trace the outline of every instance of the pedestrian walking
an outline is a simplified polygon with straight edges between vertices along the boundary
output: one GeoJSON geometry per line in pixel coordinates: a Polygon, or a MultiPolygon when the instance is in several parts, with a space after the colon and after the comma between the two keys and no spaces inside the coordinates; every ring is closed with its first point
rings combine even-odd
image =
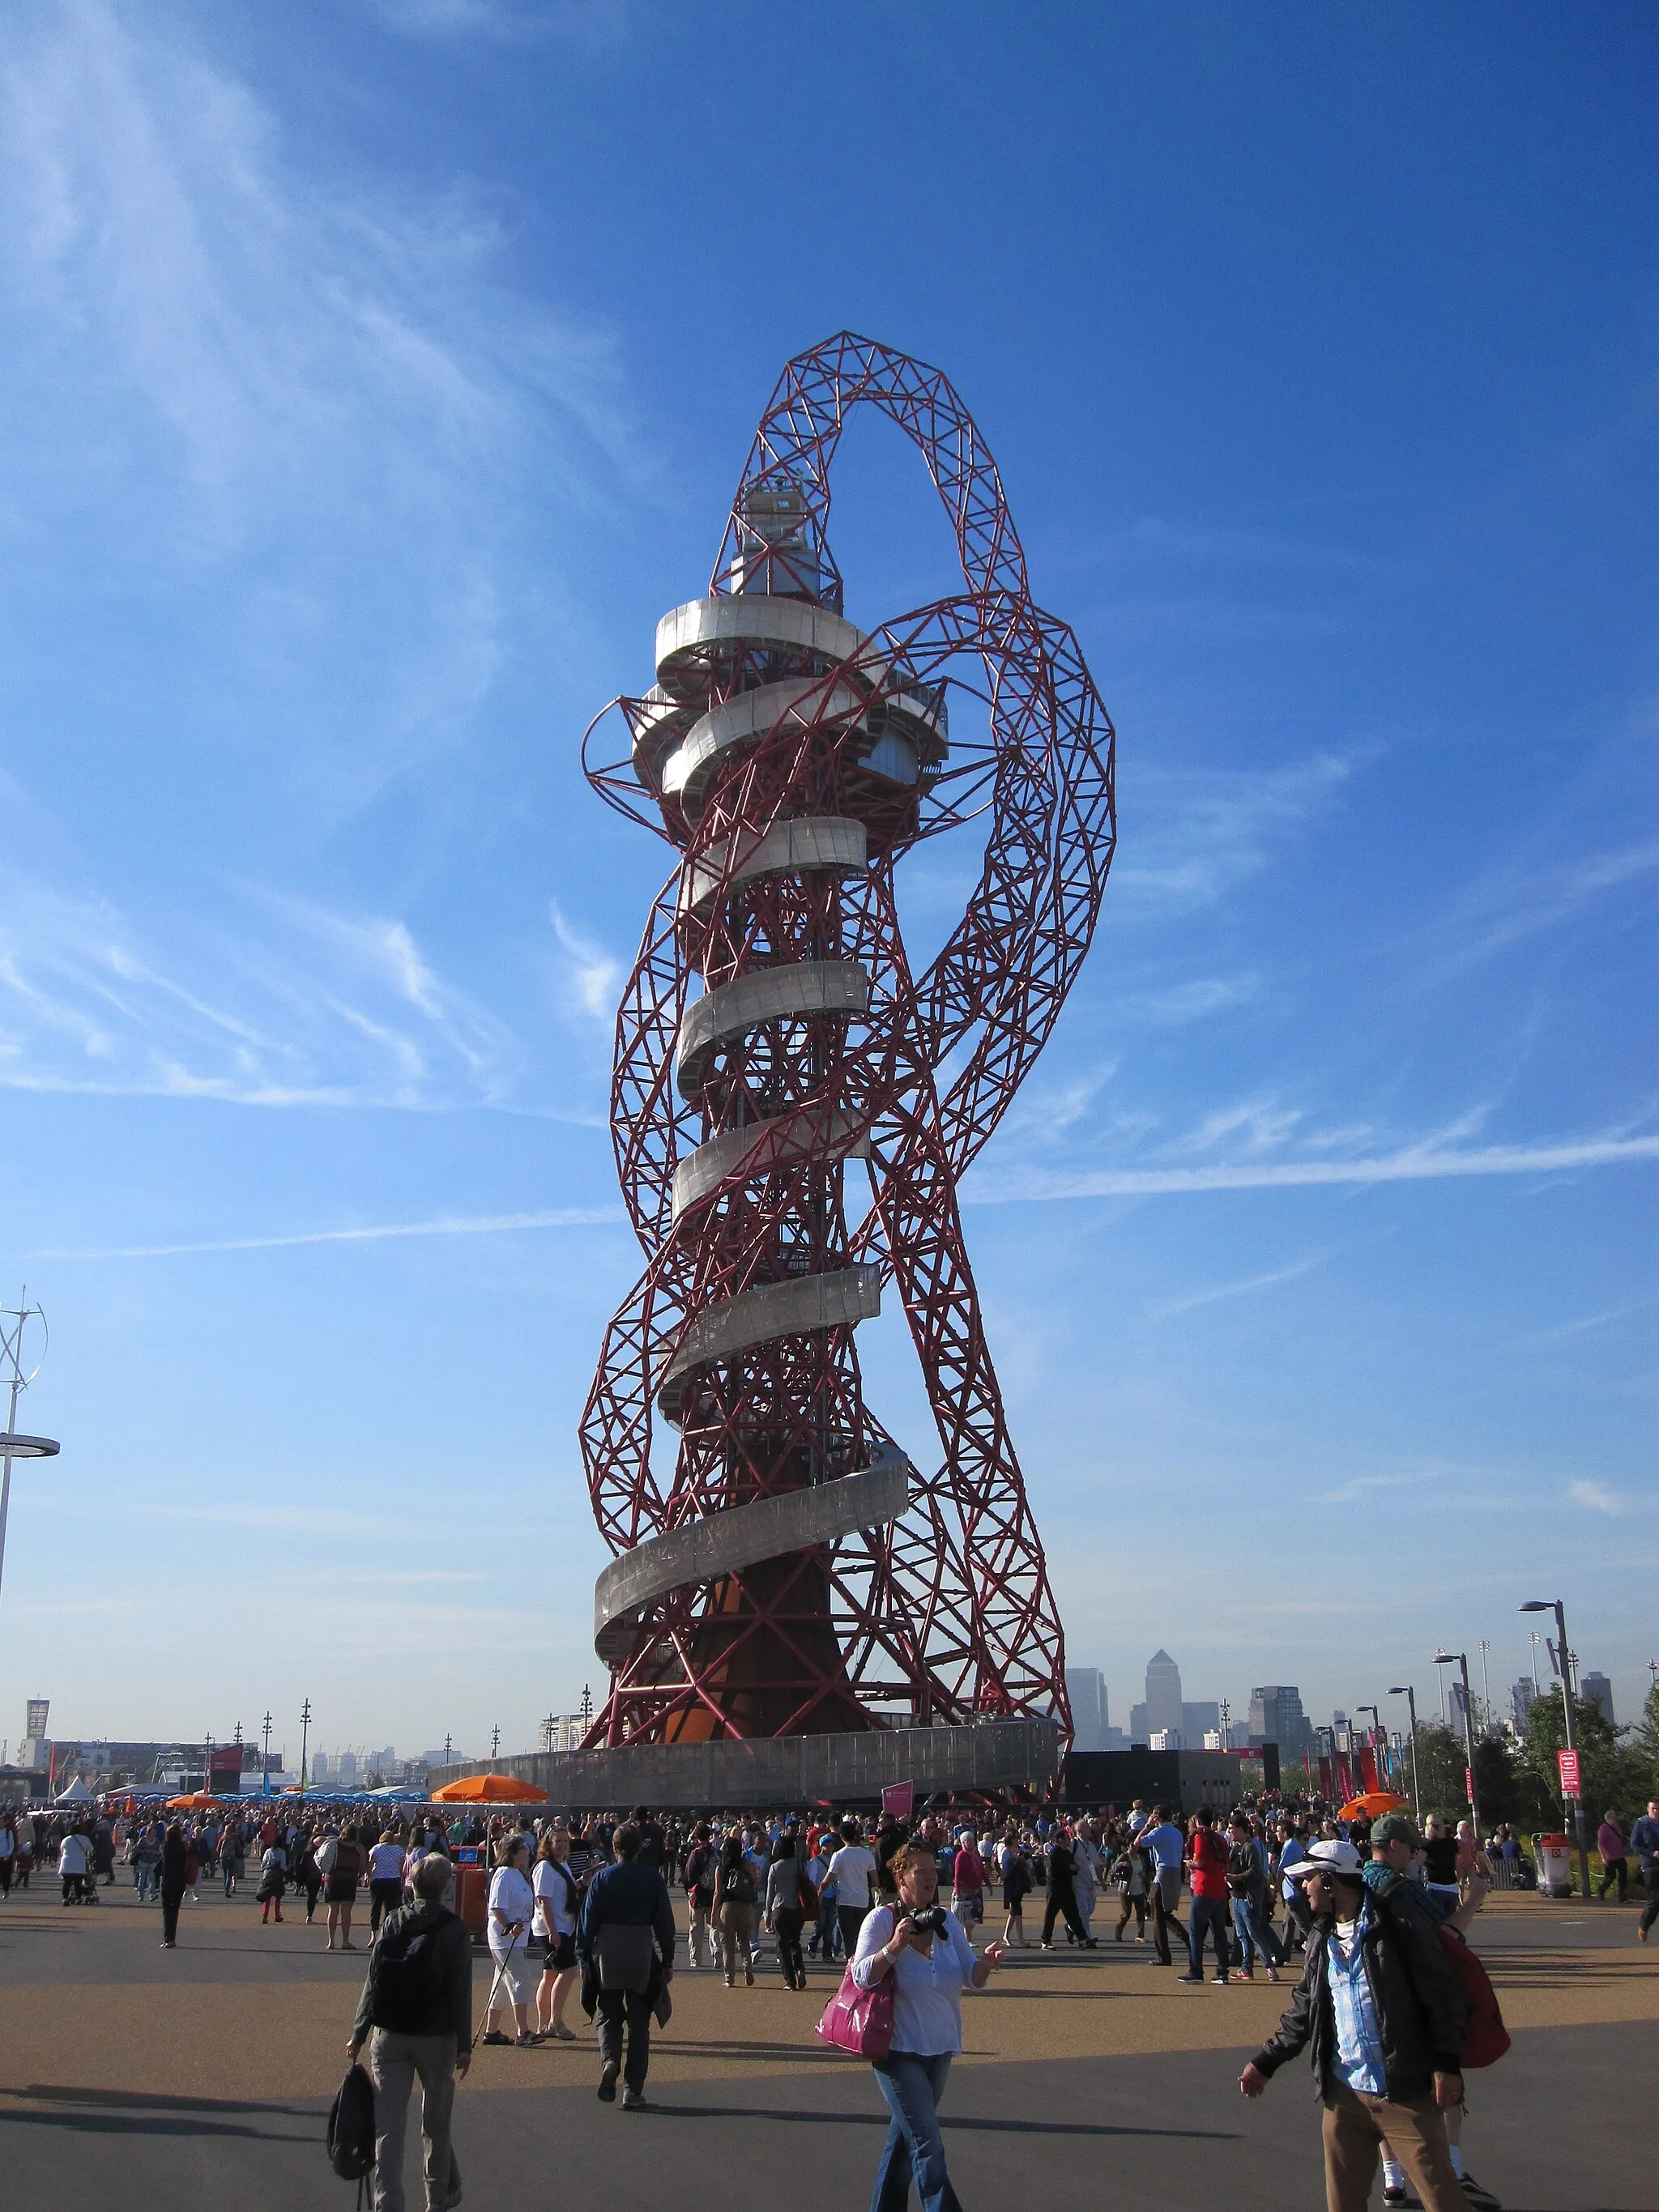
{"type": "Polygon", "coordinates": [[[1603,1901],[1616,1881],[1619,1903],[1626,1903],[1628,1896],[1627,1839],[1615,1810],[1605,1811],[1597,1832],[1597,1849],[1602,1861],[1603,1878],[1597,1895],[1603,1901]]]}
{"type": "Polygon", "coordinates": [[[1178,1916],[1186,1842],[1179,1827],[1175,1825],[1169,1806],[1159,1804],[1136,1835],[1139,1845],[1151,1856],[1152,1875],[1151,1892],[1156,1956],[1162,1966],[1173,1964],[1170,1937],[1171,1931],[1186,1945],[1187,1931],[1178,1916]]]}
{"type": "Polygon", "coordinates": [[[954,1909],[971,1942],[974,1928],[983,1923],[985,1893],[988,1881],[988,1870],[971,1826],[964,1825],[958,1835],[951,1868],[954,1909]]]}
{"type": "Polygon", "coordinates": [[[1265,1910],[1268,1887],[1267,1856],[1264,1847],[1255,1834],[1249,1815],[1239,1810],[1230,1818],[1227,1881],[1234,1931],[1240,1948],[1239,1979],[1253,1980],[1255,1954],[1260,1950],[1270,1982],[1277,1983],[1283,1955],[1279,1941],[1268,1925],[1265,1910]]]}
{"type": "Polygon", "coordinates": [[[872,1902],[878,1871],[876,1856],[864,1844],[858,1822],[850,1819],[842,1823],[841,1844],[830,1857],[828,1874],[836,1888],[836,1908],[842,1948],[850,1960],[855,1949],[864,1918],[872,1902]]]}
{"type": "Polygon", "coordinates": [[[0,1808],[0,1897],[9,1897],[11,1892],[16,1855],[16,1832],[13,1815],[3,1808],[0,1808]]]}
{"type": "Polygon", "coordinates": [[[913,1842],[896,1851],[890,1863],[896,1889],[896,1905],[878,1906],[865,1920],[849,1972],[860,1989],[870,1990],[890,1974],[894,1978],[892,2038],[888,2056],[872,2062],[878,2088],[890,2113],[890,2124],[873,2184],[870,2212],[905,2212],[913,2177],[922,2212],[957,2212],[957,2200],[949,2178],[938,2112],[953,2059],[962,2050],[961,2004],[963,1988],[982,1989],[1001,1960],[1002,1946],[994,1942],[976,1958],[957,1917],[938,1905],[938,1862],[927,1845],[913,1842]]]}
{"type": "Polygon", "coordinates": [[[805,1916],[802,1893],[803,1870],[796,1856],[796,1838],[786,1832],[775,1841],[769,1869],[764,1903],[765,1919],[776,1938],[781,1971],[787,1987],[799,1990],[807,1987],[800,1940],[805,1916]]]}
{"type": "Polygon", "coordinates": [[[1062,1831],[1054,1831],[1047,1852],[1048,1895],[1040,1948],[1051,1951],[1055,1919],[1063,1917],[1072,1938],[1088,1948],[1097,1948],[1096,1939],[1087,1933],[1079,1911],[1075,1893],[1075,1859],[1069,1842],[1062,1831]]]}
{"type": "Polygon", "coordinates": [[[690,1963],[695,1969],[718,1964],[719,1938],[712,1921],[718,1853],[712,1841],[709,1823],[699,1822],[684,1862],[684,1884],[687,1899],[690,1926],[688,1943],[690,1963]]]}
{"type": "Polygon", "coordinates": [[[568,1830],[557,1826],[546,1830],[541,1839],[532,1877],[535,1899],[536,1929],[547,1945],[537,1996],[538,2034],[556,2040],[574,2041],[575,2036],[564,2020],[568,1995],[579,1978],[574,1938],[581,1893],[568,1865],[571,1841],[568,1830]]]}
{"type": "Polygon", "coordinates": [[[451,2136],[454,2086],[469,2069],[471,2053],[471,1944],[465,1925],[448,1907],[453,1870],[446,1856],[434,1852],[423,1857],[414,1875],[415,1899],[388,1914],[374,1948],[348,2048],[354,2064],[367,2042],[376,2096],[375,2212],[405,2212],[404,2163],[409,2108],[415,2081],[419,2078],[426,2212],[447,2212],[461,2202],[460,2174],[451,2136]]]}
{"type": "Polygon", "coordinates": [[[1035,1886],[1035,1878],[1022,1840],[1016,1832],[1005,1840],[999,1851],[1002,1880],[1002,1903],[1006,1919],[1001,1942],[1005,1948],[1025,1948],[1023,1908],[1024,1900],[1035,1886]]]}
{"type": "Polygon", "coordinates": [[[179,1909],[188,1885],[188,1847],[181,1823],[175,1820],[168,1825],[162,1840],[160,1856],[160,1890],[163,1930],[161,1948],[175,1948],[179,1909]]]}
{"type": "Polygon", "coordinates": [[[139,1825],[133,1844],[134,1882],[138,1903],[143,1904],[159,1897],[159,1873],[162,1844],[162,1836],[159,1823],[150,1820],[139,1825]]]}
{"type": "Polygon", "coordinates": [[[1092,1917],[1097,1905],[1103,1867],[1099,1823],[1087,1816],[1078,1824],[1072,1847],[1074,1863],[1073,1888],[1079,1917],[1087,1938],[1092,1938],[1092,1917]]]}
{"type": "Polygon", "coordinates": [[[1120,1850],[1111,1869],[1111,1879],[1121,1890],[1121,1910],[1115,1933],[1115,1941],[1121,1943],[1131,1914],[1136,1918],[1136,1943],[1143,1945],[1147,1942],[1146,1929],[1149,1888],[1153,1879],[1153,1863],[1148,1852],[1137,1843],[1127,1842],[1120,1850]]]}
{"type": "Polygon", "coordinates": [[[504,1838],[497,1846],[498,1863],[490,1881],[486,1920],[488,1945],[494,1969],[482,2041],[487,2045],[507,2045],[510,2040],[526,2047],[539,2039],[530,2028],[529,2009],[533,1978],[529,1964],[529,1944],[535,1905],[534,1893],[526,1871],[527,1850],[524,1837],[516,1833],[504,1838]],[[517,2033],[511,2039],[498,2025],[509,2007],[517,2033]]]}
{"type": "Polygon", "coordinates": [[[1287,1961],[1296,1950],[1304,1952],[1311,1927],[1311,1917],[1301,1881],[1295,1877],[1294,1869],[1308,1856],[1308,1848],[1291,1815],[1281,1815],[1278,1824],[1278,1847],[1273,1857],[1274,1872],[1285,1910],[1286,1928],[1282,1947],[1284,1960],[1287,1961]]]}
{"type": "Polygon", "coordinates": [[[90,1840],[79,1828],[71,1828],[63,1838],[59,1846],[57,1869],[62,1885],[62,1902],[64,1906],[86,1902],[92,1894],[90,1840]]]}
{"type": "Polygon", "coordinates": [[[382,1831],[378,1841],[368,1851],[368,1869],[371,1910],[370,1931],[373,1937],[386,1915],[399,1906],[403,1895],[404,1866],[407,1855],[394,1830],[389,1826],[382,1831]]]}
{"type": "Polygon", "coordinates": [[[358,1948],[351,1941],[352,1919],[357,1892],[368,1866],[368,1855],[361,1843],[356,1824],[347,1822],[333,1848],[326,1868],[319,1854],[319,1866],[325,1880],[325,1898],[327,1908],[327,1950],[335,1950],[337,1933],[339,1938],[338,1948],[348,1951],[358,1948]]]}
{"type": "Polygon", "coordinates": [[[598,2014],[601,2057],[600,2101],[614,2102],[618,2075],[623,2072],[623,2030],[627,2039],[623,2106],[628,2110],[644,2109],[653,2013],[666,1997],[672,1974],[677,1934],[670,1893],[659,1871],[638,1864],[639,1831],[626,1822],[611,1837],[617,1860],[591,1880],[584,1896],[576,1933],[577,1955],[583,1969],[583,2010],[598,2014]]]}
{"type": "Polygon", "coordinates": [[[1212,1940],[1216,1960],[1215,1985],[1224,1986],[1228,1983],[1230,1961],[1228,1930],[1231,1915],[1227,1874],[1229,1852],[1214,1833],[1214,1814],[1208,1807],[1200,1808],[1193,1816],[1187,1860],[1192,1899],[1188,1934],[1189,1970],[1179,1978],[1185,1985],[1200,1984],[1203,1980],[1203,1952],[1206,1933],[1212,1940]]]}
{"type": "Polygon", "coordinates": [[[754,1985],[753,1959],[750,1939],[758,1892],[742,1835],[735,1831],[724,1838],[716,1868],[713,1917],[720,1939],[726,1988],[735,1988],[738,1956],[743,1960],[746,1986],[754,1985]]]}
{"type": "Polygon", "coordinates": [[[273,1840],[261,1854],[259,1882],[256,1895],[262,1906],[261,1924],[270,1924],[273,1913],[276,1924],[281,1924],[283,1917],[281,1905],[287,1885],[287,1862],[285,1848],[281,1842],[273,1840]]]}
{"type": "Polygon", "coordinates": [[[1649,1799],[1645,1814],[1632,1825],[1628,1845],[1636,1850],[1644,1891],[1645,1905],[1638,1926],[1638,1939],[1644,1943],[1649,1940],[1649,1932],[1659,1913],[1659,1799],[1649,1799]]]}
{"type": "Polygon", "coordinates": [[[1303,1977],[1279,2029],[1243,2069],[1238,2086],[1247,2098],[1260,2096],[1279,2066],[1307,2047],[1324,2113],[1322,2130],[1328,2212],[1364,2212],[1385,2137],[1410,2177],[1425,2212],[1468,2212],[1468,2201],[1450,2160],[1443,2112],[1462,2100],[1461,2054],[1467,2023],[1466,2009],[1437,1932],[1426,1916],[1366,1890],[1360,1854],[1346,1839],[1322,1839],[1312,1846],[1302,1875],[1314,1919],[1303,1977]]]}

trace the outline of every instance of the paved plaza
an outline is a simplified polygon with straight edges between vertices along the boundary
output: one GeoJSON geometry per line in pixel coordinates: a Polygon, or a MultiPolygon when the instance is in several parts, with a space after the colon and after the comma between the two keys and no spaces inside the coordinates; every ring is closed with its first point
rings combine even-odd
{"type": "MultiPolygon", "coordinates": [[[[330,2173],[320,2140],[365,1964],[362,1954],[329,1956],[301,1915],[265,1929],[246,1891],[228,1905],[204,1884],[201,1905],[184,1907],[178,1951],[159,1948],[159,1914],[124,1887],[102,1890],[97,1909],[63,1909],[51,1885],[0,1905],[0,1973],[7,2027],[0,2057],[0,2133],[10,2200],[39,2201],[72,2175],[76,2191],[162,2206],[348,2207],[355,2191],[330,2173]]],[[[1236,2094],[1237,2072],[1287,2002],[1288,1984],[1180,1989],[1146,1951],[1107,1943],[1097,1954],[1022,1953],[963,2013],[967,2045],[944,2106],[952,2177],[969,2211],[1048,2197],[1093,2205],[1103,2185],[1124,2201],[1281,2211],[1323,2203],[1317,2120],[1306,2067],[1288,2068],[1254,2106],[1236,2094]]],[[[885,2118],[866,2067],[817,2045],[811,2028],[836,1973],[811,1966],[806,1993],[784,1990],[770,1958],[752,1991],[682,1967],[674,1982],[675,2018],[655,2047],[647,2114],[598,2104],[593,2043],[479,2051],[457,2100],[456,2145],[474,2212],[569,2190],[621,2208],[719,2197],[854,2212],[865,2204],[885,2118]]],[[[1468,2165],[1513,2212],[1648,2212],[1659,2204],[1659,2172],[1642,2115],[1659,2051],[1659,1952],[1636,1944],[1634,1911],[1528,1898],[1493,1899],[1475,1930],[1516,2040],[1504,2063],[1471,2079],[1468,2165]]],[[[478,1963],[477,2024],[489,1981],[478,1963]]]]}

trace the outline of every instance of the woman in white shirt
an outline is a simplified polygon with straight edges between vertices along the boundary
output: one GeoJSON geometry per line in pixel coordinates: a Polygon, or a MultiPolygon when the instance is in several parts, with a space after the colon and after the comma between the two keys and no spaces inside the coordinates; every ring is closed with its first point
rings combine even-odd
{"type": "Polygon", "coordinates": [[[568,1831],[550,1826],[541,1838],[533,1872],[536,1933],[545,1938],[547,1946],[537,1998],[538,2033],[545,2039],[575,2040],[562,2015],[571,1990],[580,1978],[574,1942],[580,1891],[567,1864],[572,1844],[568,1831]]]}
{"type": "Polygon", "coordinates": [[[540,2040],[531,2030],[528,2007],[532,1989],[528,1948],[535,1900],[525,1869],[526,1838],[515,1832],[500,1845],[500,1862],[491,1881],[487,1912],[488,1942],[495,1968],[483,2042],[501,2045],[511,2040],[526,2046],[540,2040]],[[518,2033],[510,2039],[497,2024],[504,2011],[503,1999],[510,2006],[518,2033]]]}
{"type": "Polygon", "coordinates": [[[371,1900],[371,1936],[377,1931],[383,1917],[401,1905],[406,1854],[393,1829],[388,1826],[368,1852],[369,1891],[371,1900]]]}
{"type": "Polygon", "coordinates": [[[927,1845],[912,1841],[890,1861],[898,1891],[898,1910],[880,1905],[864,1920],[850,1972],[860,1988],[870,1990],[890,1973],[895,1977],[893,2036],[889,2057],[873,2062],[878,2086],[891,2118],[872,2197],[872,2212],[903,2212],[913,2174],[923,2212],[956,2212],[957,2201],[949,2179],[937,2112],[953,2057],[961,2051],[961,2000],[963,1986],[981,1990],[1001,1959],[1003,1945],[994,1942],[977,1960],[957,1916],[936,1905],[939,1878],[936,1858],[927,1845]]]}

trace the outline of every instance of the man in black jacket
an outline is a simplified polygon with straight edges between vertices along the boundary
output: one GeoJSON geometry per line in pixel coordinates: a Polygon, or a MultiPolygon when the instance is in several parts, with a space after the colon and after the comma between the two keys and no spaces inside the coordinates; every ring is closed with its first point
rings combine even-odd
{"type": "Polygon", "coordinates": [[[1425,1915],[1366,1892],[1359,1853],[1346,1840],[1315,1843],[1308,1860],[1290,1871],[1304,1882],[1315,1919],[1301,1983],[1278,2031],[1244,2069],[1238,2086],[1247,2098],[1260,2096],[1277,2068],[1310,2045],[1316,2090],[1324,2106],[1323,2136],[1328,2212],[1364,2212],[1384,2137],[1412,2179],[1426,2212],[1467,2212],[1467,2201],[1450,2162],[1443,2113],[1462,2099],[1461,2053],[1466,2030],[1465,2007],[1436,1931],[1425,1915]]]}
{"type": "Polygon", "coordinates": [[[471,2052],[472,1949],[465,1925],[446,1905],[454,1875],[447,1857],[433,1851],[421,1860],[413,1876],[415,1903],[388,1913],[379,1931],[348,2046],[353,2063],[367,2041],[376,2094],[376,2212],[404,2212],[404,2163],[409,2107],[416,2077],[422,2084],[422,2129],[427,2212],[441,2212],[460,2202],[460,2179],[450,2136],[455,2082],[469,2070],[471,2052]]]}
{"type": "Polygon", "coordinates": [[[672,1978],[677,1932],[670,1895],[661,1873],[640,1863],[640,1831],[631,1821],[617,1829],[611,1840],[617,1861],[595,1876],[586,1888],[577,1924],[576,1951],[584,1974],[581,2003],[590,2016],[598,2011],[601,2058],[600,2100],[612,2103],[622,2062],[624,2020],[628,2029],[624,2109],[642,2110],[648,2063],[651,2016],[672,1978]]]}

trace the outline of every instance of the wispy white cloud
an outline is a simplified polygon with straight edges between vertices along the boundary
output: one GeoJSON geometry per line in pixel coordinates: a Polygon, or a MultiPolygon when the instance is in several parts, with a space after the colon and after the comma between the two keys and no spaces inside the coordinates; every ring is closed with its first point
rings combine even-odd
{"type": "Polygon", "coordinates": [[[609,1023],[616,1014],[616,984],[622,963],[567,921],[556,902],[550,902],[550,919],[562,959],[564,986],[568,1000],[587,1016],[609,1023]]]}
{"type": "Polygon", "coordinates": [[[312,904],[253,894],[239,936],[180,931],[185,941],[166,957],[150,952],[125,916],[107,902],[69,898],[44,885],[11,875],[0,898],[0,1089],[218,1099],[240,1104],[427,1107],[501,1101],[517,1072],[518,1049],[507,1027],[439,977],[404,921],[333,914],[312,904]]]}
{"type": "Polygon", "coordinates": [[[1148,1309],[1148,1318],[1155,1322],[1221,1302],[1249,1296],[1287,1284],[1309,1273],[1321,1263],[1316,1257],[1281,1268],[1157,1303],[1148,1309]]]}
{"type": "Polygon", "coordinates": [[[1123,841],[1110,880],[1115,905],[1144,906],[1164,915],[1172,909],[1211,907],[1237,884],[1266,867],[1285,843],[1333,805],[1369,751],[1326,752],[1266,772],[1216,770],[1142,771],[1138,789],[1122,796],[1123,841]]]}
{"type": "Polygon", "coordinates": [[[1157,1027],[1185,1026],[1257,1001],[1261,994],[1261,978],[1253,974],[1229,977],[1201,977],[1129,994],[1112,1003],[1111,1018],[1142,1021],[1157,1027]]]}
{"type": "Polygon", "coordinates": [[[1531,1336],[1526,1340],[1534,1344],[1564,1341],[1649,1310],[1659,1303],[1659,1293],[1589,1315],[1531,1336]]]}
{"type": "Polygon", "coordinates": [[[1434,968],[1440,975],[1455,975],[1523,941],[1571,922],[1588,909],[1618,893],[1647,884],[1659,872],[1659,837],[1649,837],[1595,852],[1508,866],[1483,876],[1429,932],[1438,949],[1434,968]]]}
{"type": "MultiPolygon", "coordinates": [[[[96,583],[127,577],[139,592],[174,582],[168,615],[210,575],[228,599],[215,608],[215,647],[242,653],[233,729],[212,736],[292,785],[315,817],[341,818],[468,735],[495,681],[525,537],[589,522],[625,482],[635,497],[655,495],[611,334],[507,287],[501,223],[465,186],[376,185],[367,168],[296,161],[276,115],[196,45],[179,11],[117,8],[110,0],[45,0],[11,14],[0,70],[0,344],[6,365],[0,441],[33,496],[8,511],[6,530],[37,563],[73,558],[82,528],[96,545],[96,583]],[[317,696],[307,672],[325,665],[329,696],[317,696]]],[[[198,683],[177,703],[186,724],[212,716],[213,685],[198,683]]],[[[465,14],[474,26],[535,21],[534,14],[481,3],[465,14]]],[[[568,612],[544,594],[538,616],[544,635],[568,612]]]]}
{"type": "Polygon", "coordinates": [[[1574,1504],[1611,1517],[1619,1517],[1625,1510],[1625,1502],[1620,1495],[1601,1482],[1587,1480],[1580,1480],[1569,1483],[1566,1496],[1574,1504]]]}
{"type": "Polygon", "coordinates": [[[1544,1175],[1659,1160],[1659,1135],[1606,1137],[1549,1144],[1445,1146],[1438,1139],[1367,1158],[1237,1160],[1206,1165],[1072,1170],[1012,1169],[1001,1175],[976,1173],[963,1185],[964,1202],[983,1204],[1188,1194],[1267,1188],[1360,1186],[1464,1177],[1544,1175]]]}
{"type": "Polygon", "coordinates": [[[373,15],[391,30],[415,39],[475,38],[520,46],[556,39],[565,45],[592,48],[606,47],[619,42],[635,24],[640,12],[634,0],[368,0],[373,15]]]}
{"type": "Polygon", "coordinates": [[[441,1216],[414,1222],[365,1224],[222,1239],[93,1249],[44,1250],[29,1257],[58,1261],[148,1259],[276,1249],[331,1244],[358,1244],[410,1238],[465,1237],[611,1224],[624,1218],[619,1206],[606,1208],[571,1207],[501,1214],[441,1216]]]}

